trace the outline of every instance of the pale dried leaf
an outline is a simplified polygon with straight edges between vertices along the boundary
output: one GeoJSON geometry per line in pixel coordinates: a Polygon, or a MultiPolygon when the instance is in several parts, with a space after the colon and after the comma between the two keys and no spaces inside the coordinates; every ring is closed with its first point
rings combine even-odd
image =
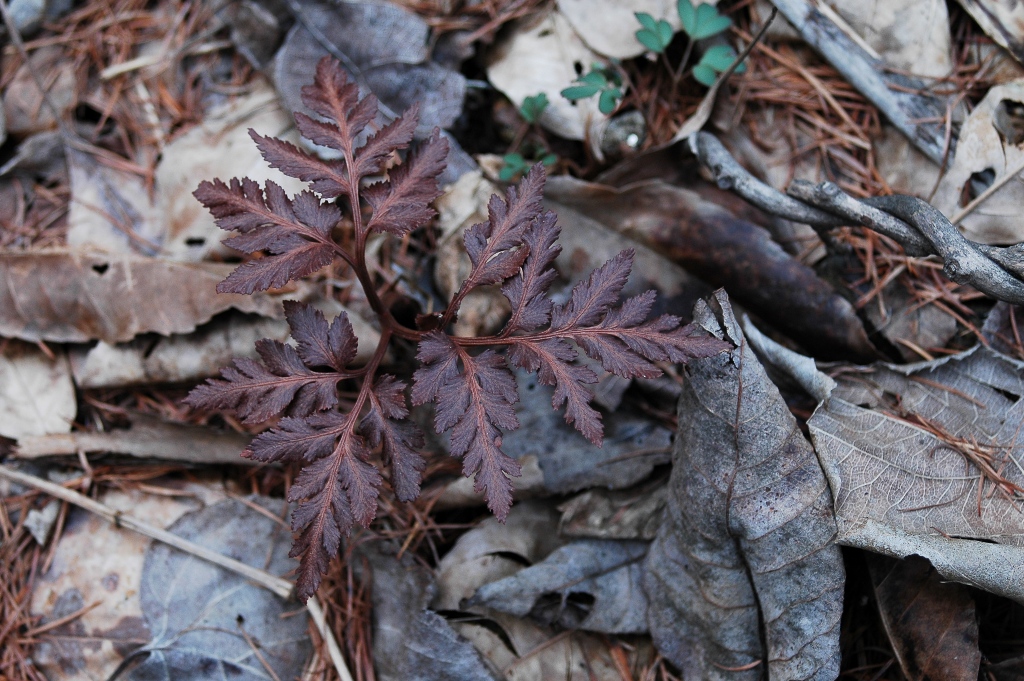
{"type": "Polygon", "coordinates": [[[645,584],[651,606],[648,619],[659,650],[695,679],[758,679],[767,671],[770,678],[834,680],[839,670],[839,629],[845,573],[839,549],[833,542],[836,531],[830,492],[813,453],[775,386],[770,382],[740,330],[724,293],[719,291],[709,304],[697,304],[694,321],[713,335],[730,339],[738,347],[732,352],[690,362],[679,409],[679,424],[666,519],[647,557],[645,584]]]}
{"type": "MultiPolygon", "coordinates": [[[[143,613],[151,634],[151,640],[133,653],[146,658],[126,674],[127,679],[222,677],[230,676],[241,681],[291,678],[299,674],[311,649],[304,613],[294,614],[295,606],[242,576],[155,541],[146,554],[140,595],[143,613]]],[[[296,564],[288,556],[291,534],[285,525],[272,517],[283,515],[285,503],[281,500],[252,496],[247,501],[270,512],[266,515],[234,498],[181,517],[168,531],[213,550],[276,575],[286,575],[296,564]]]]}
{"type": "Polygon", "coordinates": [[[1024,441],[1019,436],[1024,415],[1024,364],[979,345],[970,351],[936,361],[902,366],[879,364],[843,377],[831,396],[822,403],[807,424],[834,495],[840,542],[897,557],[916,554],[927,558],[945,578],[973,585],[1024,602],[1024,577],[1017,568],[1024,560],[1024,498],[985,479],[964,452],[979,452],[993,459],[993,467],[1011,485],[1024,486],[1024,441]]]}
{"type": "Polygon", "coordinates": [[[77,402],[68,359],[64,349],[55,349],[53,360],[37,347],[15,341],[6,343],[0,356],[0,435],[13,439],[69,432],[77,412],[77,402]]]}
{"type": "Polygon", "coordinates": [[[562,515],[559,525],[559,533],[566,537],[585,538],[654,540],[661,522],[668,495],[668,487],[664,479],[623,490],[592,489],[582,493],[570,499],[559,506],[562,515]]]}
{"type": "Polygon", "coordinates": [[[124,254],[106,254],[67,250],[0,253],[0,335],[29,341],[84,342],[97,339],[112,343],[127,341],[142,333],[153,332],[164,335],[189,332],[221,312],[232,308],[271,317],[280,317],[282,313],[279,298],[264,294],[249,296],[216,293],[216,286],[234,267],[215,263],[188,264],[124,254]]]}
{"type": "MultiPolygon", "coordinates": [[[[983,100],[976,106],[961,127],[954,157],[948,171],[938,185],[933,202],[947,217],[952,218],[972,199],[993,184],[1004,181],[1008,173],[1017,174],[1024,163],[1024,120],[1020,113],[1024,100],[1024,79],[990,88],[983,100]]],[[[1009,244],[1024,241],[1024,219],[1019,208],[1024,199],[1024,183],[1011,179],[958,223],[967,238],[984,243],[1009,244]]]]}
{"type": "Polygon", "coordinates": [[[641,564],[647,550],[647,543],[589,539],[571,543],[556,550],[539,563],[521,570],[514,575],[482,586],[468,602],[468,606],[482,606],[521,617],[531,616],[547,624],[556,624],[560,627],[610,633],[643,633],[647,631],[647,599],[641,587],[641,564]]]}

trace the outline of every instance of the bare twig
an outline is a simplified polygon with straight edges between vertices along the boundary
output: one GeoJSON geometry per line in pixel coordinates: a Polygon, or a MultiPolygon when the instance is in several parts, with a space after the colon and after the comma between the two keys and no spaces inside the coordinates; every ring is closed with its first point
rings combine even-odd
{"type": "Polygon", "coordinates": [[[943,259],[945,275],[957,283],[968,284],[994,298],[1016,304],[1024,304],[1024,243],[1002,248],[979,244],[966,239],[944,215],[928,203],[914,197],[896,195],[859,200],[846,194],[834,183],[826,182],[818,185],[796,182],[791,185],[788,196],[768,186],[748,173],[713,135],[702,132],[690,137],[691,147],[702,164],[711,171],[720,187],[732,190],[751,203],[771,214],[810,225],[826,238],[836,226],[857,225],[867,227],[893,239],[902,245],[908,254],[916,256],[935,255],[943,259]]]}

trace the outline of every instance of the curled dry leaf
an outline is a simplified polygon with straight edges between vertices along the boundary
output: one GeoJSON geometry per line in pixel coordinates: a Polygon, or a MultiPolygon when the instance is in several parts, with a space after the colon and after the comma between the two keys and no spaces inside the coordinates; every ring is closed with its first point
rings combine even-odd
{"type": "Polygon", "coordinates": [[[560,177],[550,180],[547,192],[549,199],[572,209],[633,239],[681,265],[689,272],[716,286],[726,286],[736,299],[762,318],[815,351],[827,355],[841,354],[858,358],[873,358],[877,356],[852,305],[840,296],[811,269],[786,253],[769,235],[765,229],[737,217],[725,209],[700,197],[695,192],[658,181],[641,182],[618,190],[606,186],[560,177]]]}
{"type": "Polygon", "coordinates": [[[588,490],[570,499],[559,506],[562,515],[559,525],[559,534],[566,537],[584,538],[654,540],[660,525],[668,495],[668,487],[664,480],[657,480],[622,490],[612,490],[596,489],[588,490]]]}
{"type": "Polygon", "coordinates": [[[578,629],[608,633],[643,633],[647,631],[647,599],[641,587],[641,565],[649,544],[645,542],[588,539],[574,542],[555,550],[541,562],[521,570],[514,575],[483,585],[466,604],[471,607],[478,605],[521,617],[531,616],[548,624],[556,624],[563,628],[578,629]]]}
{"type": "Polygon", "coordinates": [[[354,565],[362,571],[361,578],[372,584],[374,670],[381,681],[431,681],[448,678],[464,681],[496,681],[502,677],[489,667],[473,645],[457,633],[443,617],[426,607],[437,591],[433,572],[421,565],[408,553],[400,559],[396,557],[394,548],[372,544],[361,547],[353,558],[354,565]]]}
{"type": "Polygon", "coordinates": [[[833,544],[836,532],[831,495],[816,458],[779,393],[746,342],[723,291],[706,304],[697,304],[694,321],[711,335],[729,339],[738,346],[733,352],[689,363],[679,410],[679,423],[666,518],[648,555],[644,585],[650,602],[649,623],[658,650],[696,679],[757,679],[765,676],[783,679],[835,679],[839,668],[839,630],[845,574],[839,548],[833,544]]]}
{"type": "Polygon", "coordinates": [[[1024,364],[979,345],[970,351],[936,361],[902,366],[882,364],[846,373],[808,422],[813,442],[834,494],[840,543],[898,557],[916,554],[927,558],[944,578],[965,583],[1024,602],[1024,577],[1018,567],[1024,562],[1024,439],[1021,432],[1024,419],[1024,364]]]}
{"type": "Polygon", "coordinates": [[[221,312],[232,308],[271,317],[281,317],[280,303],[270,295],[246,296],[217,294],[216,286],[234,267],[215,263],[189,264],[122,254],[118,255],[65,250],[0,253],[0,336],[33,342],[42,341],[82,343],[97,339],[112,343],[127,341],[142,333],[153,332],[164,335],[189,332],[221,312]]]}
{"type": "Polygon", "coordinates": [[[978,645],[979,634],[974,599],[966,587],[943,580],[927,560],[918,556],[897,560],[872,554],[865,554],[883,624],[901,668],[908,679],[929,679],[935,681],[976,681],[979,677],[981,654],[978,645]]]}
{"type": "MultiPolygon", "coordinates": [[[[1024,118],[1021,113],[1024,108],[1024,80],[1017,80],[990,89],[983,100],[976,106],[962,126],[954,157],[948,172],[943,176],[935,193],[934,205],[952,220],[971,200],[994,184],[1005,182],[1007,174],[1018,175],[1024,162],[1024,118]]],[[[1024,241],[1024,219],[1018,209],[1024,199],[1024,188],[1019,181],[1008,181],[958,223],[967,238],[988,244],[1010,244],[1024,241]]]]}

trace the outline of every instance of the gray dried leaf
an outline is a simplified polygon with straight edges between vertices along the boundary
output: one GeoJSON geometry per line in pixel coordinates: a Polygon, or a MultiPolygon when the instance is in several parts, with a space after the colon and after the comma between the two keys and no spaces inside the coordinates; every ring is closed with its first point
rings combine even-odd
{"type": "Polygon", "coordinates": [[[545,623],[572,629],[581,629],[606,633],[643,633],[647,631],[647,601],[641,586],[641,564],[648,547],[647,542],[624,542],[594,539],[577,541],[555,550],[544,561],[519,571],[514,575],[482,586],[468,602],[468,606],[483,606],[521,617],[532,616],[545,623]]]}
{"type": "Polygon", "coordinates": [[[222,311],[232,308],[271,317],[283,316],[279,299],[265,294],[250,296],[216,293],[216,285],[234,269],[233,265],[210,263],[181,263],[139,256],[66,250],[0,252],[0,336],[33,342],[42,341],[81,343],[97,339],[112,343],[127,341],[142,333],[153,332],[163,335],[190,332],[222,311]]]}
{"type": "Polygon", "coordinates": [[[521,428],[503,436],[503,450],[517,458],[532,455],[536,456],[544,476],[544,486],[552,493],[564,494],[591,487],[619,489],[632,485],[649,476],[654,466],[667,460],[672,436],[668,429],[646,418],[623,411],[603,414],[605,434],[602,448],[591,444],[572,427],[567,425],[562,414],[551,407],[552,388],[539,383],[535,375],[516,371],[521,401],[515,405],[521,428]]]}
{"type": "Polygon", "coordinates": [[[371,543],[360,548],[354,559],[359,567],[364,559],[370,571],[361,576],[372,579],[373,624],[373,652],[375,672],[381,681],[433,681],[437,679],[456,679],[460,681],[497,681],[501,677],[485,663],[479,652],[441,616],[427,607],[437,590],[433,573],[415,561],[409,553],[398,559],[393,548],[371,543]]]}
{"type": "Polygon", "coordinates": [[[834,494],[840,543],[898,557],[914,554],[926,557],[944,578],[972,585],[1024,602],[1024,576],[1018,568],[1024,561],[1024,494],[1024,441],[1019,437],[1024,414],[1024,364],[979,345],[970,351],[936,361],[900,366],[881,364],[844,375],[830,397],[820,405],[808,423],[814,445],[834,494]],[[997,475],[983,475],[978,463],[988,465],[997,475]]]}
{"type": "Polygon", "coordinates": [[[558,507],[562,514],[559,526],[559,534],[566,537],[583,538],[653,540],[660,526],[668,496],[667,480],[656,480],[625,490],[613,490],[595,489],[586,491],[570,499],[558,507]]]}
{"type": "Polygon", "coordinates": [[[765,676],[783,679],[835,679],[839,668],[839,629],[845,573],[835,534],[831,495],[816,458],[778,392],[746,342],[724,293],[719,291],[708,304],[698,304],[693,318],[706,332],[737,344],[733,352],[690,362],[679,408],[679,423],[666,519],[648,554],[644,584],[650,604],[649,624],[658,649],[695,679],[756,679],[765,676]]]}
{"type": "Polygon", "coordinates": [[[449,128],[461,114],[466,80],[458,71],[445,68],[430,60],[429,28],[424,20],[412,12],[393,3],[323,2],[319,0],[300,0],[296,25],[291,29],[275,59],[273,80],[289,110],[305,111],[300,95],[302,86],[310,83],[316,62],[328,54],[338,58],[359,84],[365,96],[370,90],[379,98],[390,118],[416,103],[420,102],[420,117],[416,135],[418,139],[428,136],[434,127],[449,128]]]}
{"type": "MultiPolygon", "coordinates": [[[[231,677],[240,681],[297,678],[311,650],[305,615],[294,613],[297,606],[234,573],[155,541],[147,552],[142,579],[141,594],[142,610],[153,638],[126,659],[126,663],[142,658],[141,664],[127,671],[124,678],[141,680],[156,678],[190,680],[231,677]]],[[[173,533],[235,559],[278,575],[285,575],[297,565],[288,555],[292,536],[286,526],[236,500],[231,499],[184,516],[168,529],[173,533]]],[[[267,509],[272,515],[283,516],[283,501],[251,496],[249,500],[267,509]]]]}

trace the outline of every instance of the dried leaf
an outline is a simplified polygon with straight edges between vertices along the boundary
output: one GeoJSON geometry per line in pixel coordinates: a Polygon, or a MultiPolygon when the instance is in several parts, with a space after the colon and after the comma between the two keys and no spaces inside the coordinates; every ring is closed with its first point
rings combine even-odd
{"type": "Polygon", "coordinates": [[[1018,437],[1024,415],[1024,364],[979,345],[970,351],[935,361],[903,366],[881,364],[844,376],[808,422],[815,448],[834,493],[839,542],[900,558],[914,553],[927,558],[943,577],[972,585],[1024,602],[1024,581],[1015,566],[1024,561],[1024,517],[1020,490],[1024,485],[1024,442],[1018,437]]]}
{"type": "Polygon", "coordinates": [[[0,359],[0,435],[15,439],[52,434],[68,433],[77,413],[77,402],[66,352],[59,348],[48,356],[39,348],[15,341],[5,341],[0,359]]]}
{"type": "Polygon", "coordinates": [[[153,332],[164,335],[189,332],[229,308],[270,316],[280,316],[279,301],[268,295],[250,296],[216,294],[216,285],[232,267],[211,263],[189,264],[129,255],[109,255],[68,250],[0,253],[0,335],[24,340],[80,343],[98,339],[111,343],[127,341],[142,333],[153,332]]]}
{"type": "Polygon", "coordinates": [[[95,452],[127,454],[136,457],[201,464],[229,464],[236,465],[249,463],[239,455],[248,445],[250,438],[243,434],[215,430],[211,427],[169,422],[144,413],[130,414],[131,424],[129,429],[115,429],[99,432],[78,432],[55,435],[43,435],[20,438],[13,455],[23,459],[57,455],[76,455],[80,452],[95,452]]]}
{"type": "Polygon", "coordinates": [[[583,538],[653,540],[663,519],[663,514],[668,496],[668,487],[664,479],[623,490],[609,490],[599,489],[589,490],[574,497],[559,506],[562,516],[559,525],[559,534],[566,537],[583,538]]]}
{"type": "MultiPolygon", "coordinates": [[[[1005,182],[1007,174],[1016,175],[1024,162],[1024,149],[1020,144],[1024,139],[1021,129],[1020,109],[1024,103],[1024,81],[1017,80],[990,88],[983,100],[975,107],[961,128],[955,154],[948,171],[943,176],[935,192],[934,205],[951,219],[974,198],[994,184],[1005,182]]],[[[967,238],[983,243],[1010,244],[1024,241],[1024,223],[1017,208],[1024,199],[1024,188],[1011,179],[958,223],[967,238]]]]}
{"type": "MultiPolygon", "coordinates": [[[[305,614],[294,615],[295,606],[240,576],[158,542],[153,542],[146,556],[141,589],[142,608],[152,639],[131,654],[146,658],[126,675],[129,679],[229,676],[243,680],[291,678],[300,674],[310,650],[305,614]]],[[[231,499],[183,517],[168,530],[200,545],[280,576],[294,568],[294,562],[287,557],[290,535],[283,525],[237,500],[231,499]]],[[[252,496],[248,500],[279,516],[284,510],[282,501],[252,496]]]]}
{"type": "MultiPolygon", "coordinates": [[[[641,55],[646,49],[635,37],[638,25],[635,13],[650,14],[654,19],[667,21],[671,25],[673,33],[679,31],[681,26],[675,0],[605,0],[598,2],[591,0],[559,0],[557,4],[558,9],[582,40],[599,54],[616,59],[625,59],[641,55]]],[[[717,0],[707,3],[715,6],[717,0]]]]}
{"type": "Polygon", "coordinates": [[[532,616],[547,624],[556,624],[560,627],[610,633],[643,633],[647,631],[647,600],[641,587],[641,567],[648,545],[643,542],[622,542],[607,540],[580,540],[557,549],[541,562],[520,570],[515,575],[483,585],[468,602],[468,606],[482,606],[521,617],[532,616]]]}
{"type": "Polygon", "coordinates": [[[690,362],[679,408],[679,424],[666,520],[648,554],[644,584],[651,604],[649,618],[652,634],[660,651],[694,678],[712,679],[739,678],[834,679],[839,669],[839,630],[845,573],[835,534],[831,495],[816,458],[778,392],[746,342],[723,292],[718,292],[709,304],[697,304],[694,321],[711,334],[729,339],[738,346],[733,352],[690,362]]]}
{"type": "Polygon", "coordinates": [[[431,681],[448,678],[469,681],[496,681],[502,677],[489,666],[470,642],[461,637],[444,618],[427,607],[437,590],[432,572],[418,564],[408,552],[399,560],[395,555],[395,547],[384,547],[378,544],[362,546],[352,560],[359,570],[365,562],[369,570],[362,570],[362,580],[369,578],[372,585],[374,670],[381,681],[431,681]]]}
{"type": "Polygon", "coordinates": [[[773,325],[817,352],[827,355],[843,354],[872,359],[877,356],[852,305],[838,295],[808,267],[790,256],[760,227],[735,217],[723,208],[702,199],[694,192],[657,181],[638,183],[621,190],[565,178],[552,178],[547,189],[549,198],[649,246],[714,285],[727,287],[734,297],[773,325]]]}
{"type": "Polygon", "coordinates": [[[868,564],[883,624],[904,674],[910,680],[929,679],[935,681],[976,681],[979,677],[981,653],[978,647],[978,625],[973,598],[968,588],[942,580],[928,561],[918,556],[912,556],[900,561],[867,553],[868,564]]]}

